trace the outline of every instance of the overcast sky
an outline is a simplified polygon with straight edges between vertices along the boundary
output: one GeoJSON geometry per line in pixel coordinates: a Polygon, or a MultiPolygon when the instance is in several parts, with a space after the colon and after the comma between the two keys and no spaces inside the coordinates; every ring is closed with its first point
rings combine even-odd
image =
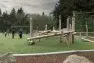
{"type": "Polygon", "coordinates": [[[17,8],[15,9],[22,7],[23,8],[25,12],[30,13],[40,13],[45,12],[47,14],[53,10],[55,5],[56,4],[58,0],[0,0],[0,9],[1,7],[2,11],[6,11],[6,9],[9,13],[12,8],[17,8]]]}

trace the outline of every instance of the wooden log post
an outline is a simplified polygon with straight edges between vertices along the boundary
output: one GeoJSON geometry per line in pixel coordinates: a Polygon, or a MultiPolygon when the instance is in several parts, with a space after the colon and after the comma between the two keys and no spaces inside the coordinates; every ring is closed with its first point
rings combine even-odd
{"type": "Polygon", "coordinates": [[[32,37],[33,33],[32,34],[33,29],[32,24],[32,18],[30,18],[30,39],[32,37]]]}
{"type": "Polygon", "coordinates": [[[73,11],[72,23],[72,31],[75,32],[75,11],[73,11]]]}
{"type": "MultiPolygon", "coordinates": [[[[61,31],[61,14],[59,17],[59,31],[61,31]]],[[[62,35],[60,35],[60,43],[62,43],[62,35]]]]}
{"type": "MultiPolygon", "coordinates": [[[[75,16],[75,11],[73,11],[72,23],[72,31],[75,32],[75,18],[76,14],[75,16]]],[[[72,34],[72,44],[74,44],[74,34],[72,34]]]]}
{"type": "Polygon", "coordinates": [[[64,42],[62,41],[63,37],[64,36],[60,35],[60,43],[64,42]]]}
{"type": "Polygon", "coordinates": [[[74,34],[72,34],[72,44],[74,44],[74,34]]]}
{"type": "Polygon", "coordinates": [[[70,24],[69,30],[71,31],[72,29],[72,25],[70,24]]]}
{"type": "MultiPolygon", "coordinates": [[[[30,19],[30,38],[34,37],[33,36],[33,22],[31,17],[30,19]]],[[[34,45],[35,43],[35,41],[34,40],[30,40],[29,43],[30,45],[34,45]]]]}
{"type": "Polygon", "coordinates": [[[48,29],[48,25],[46,23],[45,27],[45,31],[49,30],[48,29]]]}
{"type": "Polygon", "coordinates": [[[82,36],[82,32],[78,33],[80,34],[80,39],[82,36]]]}
{"type": "Polygon", "coordinates": [[[86,23],[86,38],[88,38],[88,25],[86,23]]]}
{"type": "Polygon", "coordinates": [[[70,17],[68,17],[67,20],[67,29],[69,32],[70,28],[70,22],[69,24],[70,17]]]}
{"type": "Polygon", "coordinates": [[[69,48],[70,45],[70,33],[67,33],[66,38],[66,43],[69,48]]]}
{"type": "Polygon", "coordinates": [[[61,31],[61,14],[59,17],[59,31],[61,31]]]}
{"type": "Polygon", "coordinates": [[[64,42],[64,35],[62,30],[61,32],[60,39],[60,43],[64,42]]]}
{"type": "Polygon", "coordinates": [[[73,44],[74,42],[74,34],[72,33],[70,33],[70,43],[73,44]]]}
{"type": "Polygon", "coordinates": [[[55,27],[53,25],[53,31],[55,31],[55,27]]]}

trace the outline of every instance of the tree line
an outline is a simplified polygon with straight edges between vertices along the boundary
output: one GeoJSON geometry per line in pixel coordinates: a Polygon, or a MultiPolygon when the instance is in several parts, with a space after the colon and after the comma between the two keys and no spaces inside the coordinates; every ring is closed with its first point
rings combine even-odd
{"type": "Polygon", "coordinates": [[[30,27],[29,29],[30,22],[30,18],[32,18],[33,28],[33,30],[44,30],[45,28],[46,23],[48,25],[48,29],[52,29],[53,27],[54,25],[55,27],[55,22],[53,21],[52,16],[49,16],[45,15],[44,11],[41,15],[39,14],[26,14],[22,8],[20,8],[17,10],[14,8],[13,8],[10,13],[6,12],[2,12],[0,8],[0,32],[4,32],[8,30],[9,31],[10,31],[11,33],[12,29],[15,29],[15,33],[16,32],[21,28],[22,28],[24,32],[29,33],[29,31],[30,27]]]}
{"type": "Polygon", "coordinates": [[[29,24],[28,20],[29,22],[29,18],[27,13],[26,15],[22,8],[20,8],[16,11],[14,7],[9,14],[6,10],[6,12],[2,12],[0,9],[0,31],[3,32],[8,31],[6,30],[11,30],[12,28],[10,27],[15,26],[27,26],[29,24]]]}
{"type": "MultiPolygon", "coordinates": [[[[77,22],[78,25],[83,25],[85,29],[85,26],[84,25],[86,24],[83,25],[83,24],[81,24],[81,23],[86,23],[86,21],[83,21],[86,20],[87,16],[85,16],[86,15],[86,13],[84,13],[84,15],[83,15],[83,12],[91,12],[91,13],[88,13],[88,16],[94,15],[94,12],[93,11],[94,11],[94,0],[59,0],[58,3],[55,5],[55,8],[53,12],[53,15],[54,17],[57,20],[57,25],[58,25],[59,16],[61,15],[62,16],[61,20],[62,20],[62,28],[65,28],[66,27],[66,20],[68,16],[73,16],[73,11],[75,11],[79,13],[79,12],[82,12],[82,15],[81,14],[76,16],[80,16],[84,18],[80,19],[80,24],[77,22]],[[83,19],[85,19],[83,20],[83,19]]],[[[90,26],[91,24],[90,23],[88,24],[90,26]]],[[[91,18],[88,17],[88,19],[87,20],[91,18]]],[[[90,20],[91,23],[93,23],[91,22],[92,20],[90,20]]],[[[77,27],[80,27],[80,26],[77,26],[77,27]]],[[[84,29],[83,31],[85,31],[84,29]]],[[[76,17],[78,19],[79,17],[78,18],[76,17]]],[[[78,29],[77,30],[78,31],[78,29]]],[[[94,24],[93,25],[94,25],[94,24]]]]}

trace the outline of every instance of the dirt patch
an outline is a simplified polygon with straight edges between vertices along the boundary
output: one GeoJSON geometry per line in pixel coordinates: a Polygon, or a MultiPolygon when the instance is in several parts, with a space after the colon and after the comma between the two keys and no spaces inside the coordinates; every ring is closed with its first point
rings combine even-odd
{"type": "Polygon", "coordinates": [[[16,61],[14,57],[11,53],[6,53],[4,54],[0,53],[0,63],[15,63],[16,61]]]}

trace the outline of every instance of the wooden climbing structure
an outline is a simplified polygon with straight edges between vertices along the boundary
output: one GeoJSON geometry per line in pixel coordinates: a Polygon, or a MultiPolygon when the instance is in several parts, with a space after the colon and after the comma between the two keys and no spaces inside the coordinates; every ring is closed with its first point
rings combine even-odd
{"type": "Polygon", "coordinates": [[[40,31],[36,34],[38,35],[33,36],[32,33],[32,19],[30,22],[30,36],[31,37],[27,38],[27,40],[29,43],[30,44],[35,44],[36,41],[34,41],[38,39],[40,42],[40,39],[50,37],[56,36],[60,36],[60,43],[64,42],[68,45],[72,44],[73,42],[74,44],[74,40],[75,28],[75,14],[73,11],[72,23],[71,24],[69,23],[70,19],[70,17],[68,17],[67,22],[67,28],[63,29],[61,29],[61,19],[60,17],[59,24],[59,30],[52,30],[54,31],[47,30],[47,24],[46,26],[45,30],[46,29],[45,31],[40,31]]]}

